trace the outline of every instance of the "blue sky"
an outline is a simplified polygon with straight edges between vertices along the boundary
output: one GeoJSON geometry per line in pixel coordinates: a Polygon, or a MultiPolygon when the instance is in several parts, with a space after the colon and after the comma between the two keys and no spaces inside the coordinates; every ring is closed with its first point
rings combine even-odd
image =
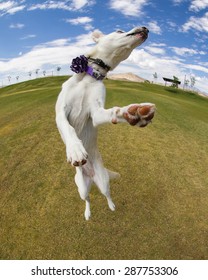
{"type": "Polygon", "coordinates": [[[35,71],[39,68],[39,76],[43,76],[43,71],[46,71],[46,75],[56,74],[57,66],[61,67],[60,74],[71,74],[69,66],[72,58],[85,53],[87,49],[92,46],[91,33],[96,28],[106,34],[119,29],[127,31],[136,26],[147,26],[150,31],[148,40],[141,46],[134,50],[129,58],[114,70],[115,73],[132,72],[146,79],[153,80],[153,73],[157,73],[158,77],[157,81],[162,83],[162,77],[169,77],[176,76],[183,82],[185,75],[189,81],[191,76],[196,78],[196,87],[202,91],[208,93],[208,0],[108,0],[104,1],[98,0],[88,0],[35,1],[31,0],[5,1],[0,1],[0,85],[8,85],[8,76],[11,76],[11,83],[17,81],[16,77],[19,76],[19,81],[29,78],[28,73],[32,71],[32,78],[36,77],[35,71]]]}

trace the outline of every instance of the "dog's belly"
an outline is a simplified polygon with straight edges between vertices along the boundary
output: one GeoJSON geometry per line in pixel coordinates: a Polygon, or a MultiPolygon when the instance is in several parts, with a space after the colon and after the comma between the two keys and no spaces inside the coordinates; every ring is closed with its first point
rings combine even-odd
{"type": "Polygon", "coordinates": [[[93,153],[93,151],[97,149],[97,129],[93,126],[91,118],[89,118],[87,122],[85,124],[80,132],[78,133],[77,134],[79,138],[82,142],[87,152],[91,154],[93,153]]]}
{"type": "Polygon", "coordinates": [[[73,112],[73,110],[72,110],[68,119],[68,120],[70,124],[75,130],[78,137],[82,142],[84,147],[88,154],[92,159],[95,152],[96,149],[97,151],[97,130],[98,129],[93,126],[92,120],[89,114],[85,114],[82,110],[79,115],[78,112],[79,111],[73,112]]]}

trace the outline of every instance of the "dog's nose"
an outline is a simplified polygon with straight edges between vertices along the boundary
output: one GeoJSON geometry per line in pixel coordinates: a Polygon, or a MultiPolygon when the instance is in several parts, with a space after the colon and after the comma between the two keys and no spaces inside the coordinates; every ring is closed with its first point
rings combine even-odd
{"type": "Polygon", "coordinates": [[[149,33],[149,31],[146,27],[142,27],[143,31],[147,33],[149,33]]]}

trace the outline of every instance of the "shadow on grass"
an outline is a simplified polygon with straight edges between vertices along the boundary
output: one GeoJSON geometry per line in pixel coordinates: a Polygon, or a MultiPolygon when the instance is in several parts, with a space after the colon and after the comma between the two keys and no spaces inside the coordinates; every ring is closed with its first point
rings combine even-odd
{"type": "Polygon", "coordinates": [[[165,87],[164,90],[170,92],[170,93],[179,94],[180,93],[178,89],[173,87],[165,87]]]}

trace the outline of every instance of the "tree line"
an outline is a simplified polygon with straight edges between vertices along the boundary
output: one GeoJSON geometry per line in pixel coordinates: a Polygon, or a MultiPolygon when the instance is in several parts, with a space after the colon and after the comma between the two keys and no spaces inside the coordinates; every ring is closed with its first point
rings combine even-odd
{"type": "MultiPolygon", "coordinates": [[[[42,72],[42,76],[45,77],[46,77],[47,73],[47,71],[45,70],[36,69],[33,73],[33,71],[29,71],[28,74],[30,80],[35,73],[36,78],[39,78],[41,75],[42,72]]],[[[8,83],[11,84],[11,80],[14,79],[17,81],[15,82],[19,82],[20,76],[18,75],[14,77],[13,78],[10,74],[8,77],[7,75],[8,83]]],[[[62,67],[58,66],[56,68],[57,75],[59,75],[60,70],[62,69],[60,68],[62,67]]],[[[47,75],[52,76],[54,75],[54,71],[52,70],[53,71],[48,71],[49,74],[47,75]]],[[[3,87],[3,83],[2,81],[2,85],[3,87]]]]}

